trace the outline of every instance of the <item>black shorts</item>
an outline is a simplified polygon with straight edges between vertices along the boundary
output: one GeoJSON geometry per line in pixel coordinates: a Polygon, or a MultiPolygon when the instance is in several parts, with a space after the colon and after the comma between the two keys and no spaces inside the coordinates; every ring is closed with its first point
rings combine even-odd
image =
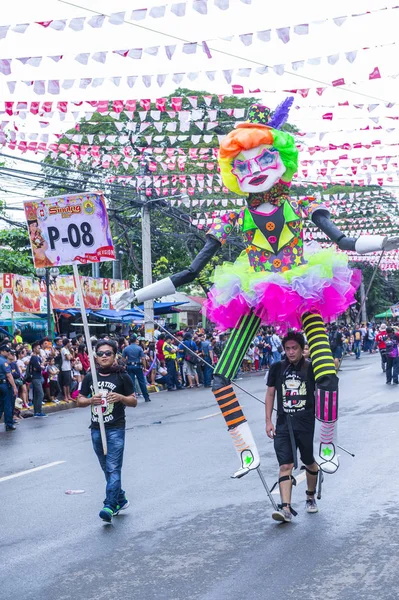
{"type": "Polygon", "coordinates": [[[61,380],[60,384],[64,387],[71,387],[72,379],[71,372],[70,370],[68,371],[62,371],[60,372],[61,376],[61,380]]]}
{"type": "MultiPolygon", "coordinates": [[[[288,426],[286,423],[276,425],[276,434],[274,440],[274,447],[279,465],[294,463],[293,451],[288,426]]],[[[302,463],[307,466],[312,465],[315,461],[313,451],[314,429],[314,425],[308,430],[293,431],[296,448],[299,450],[302,463]]]]}
{"type": "Polygon", "coordinates": [[[343,356],[343,347],[341,346],[337,346],[332,350],[332,354],[334,359],[341,359],[343,356]]]}

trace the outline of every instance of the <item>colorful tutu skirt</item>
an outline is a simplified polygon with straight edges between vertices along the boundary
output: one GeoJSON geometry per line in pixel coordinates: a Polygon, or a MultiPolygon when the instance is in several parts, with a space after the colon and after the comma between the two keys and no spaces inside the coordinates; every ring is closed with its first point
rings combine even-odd
{"type": "Polygon", "coordinates": [[[307,263],[280,273],[256,272],[249,264],[245,250],[234,263],[227,262],[216,268],[213,277],[214,284],[209,293],[203,308],[207,318],[214,323],[223,331],[236,326],[240,318],[253,312],[261,319],[262,324],[275,326],[284,331],[290,328],[301,329],[301,316],[306,312],[319,312],[325,322],[331,322],[356,302],[354,295],[361,282],[361,271],[348,268],[348,258],[346,254],[337,252],[333,246],[323,250],[316,242],[304,246],[304,257],[307,263]]]}

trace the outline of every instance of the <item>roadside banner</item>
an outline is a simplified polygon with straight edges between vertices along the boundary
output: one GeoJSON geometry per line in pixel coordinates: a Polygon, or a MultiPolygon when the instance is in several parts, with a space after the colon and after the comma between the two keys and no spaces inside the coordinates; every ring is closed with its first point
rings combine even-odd
{"type": "Polygon", "coordinates": [[[73,275],[59,275],[50,281],[50,295],[52,307],[54,309],[59,309],[63,310],[76,308],[75,303],[75,284],[73,275]]]}
{"type": "Polygon", "coordinates": [[[14,309],[13,292],[12,279],[13,275],[8,273],[0,275],[0,317],[3,319],[12,319],[14,309]]]}
{"type": "MultiPolygon", "coordinates": [[[[108,279],[104,279],[104,296],[107,294],[109,298],[109,307],[107,308],[113,309],[115,308],[112,303],[112,296],[116,293],[130,288],[130,282],[127,280],[108,279]]],[[[104,305],[102,308],[106,308],[104,305]]]]}
{"type": "Polygon", "coordinates": [[[13,274],[12,276],[11,274],[13,291],[14,311],[20,313],[46,313],[47,311],[46,290],[44,281],[40,283],[36,278],[22,276],[13,274]]]}

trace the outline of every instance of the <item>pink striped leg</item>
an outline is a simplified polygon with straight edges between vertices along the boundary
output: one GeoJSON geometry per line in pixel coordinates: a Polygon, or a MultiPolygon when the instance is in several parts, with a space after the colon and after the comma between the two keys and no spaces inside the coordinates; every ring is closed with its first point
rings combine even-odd
{"type": "Polygon", "coordinates": [[[338,391],[327,391],[318,388],[316,402],[316,426],[315,439],[317,450],[316,462],[318,462],[320,469],[325,472],[330,474],[336,472],[339,466],[339,460],[336,451],[337,428],[338,406],[338,391]]]}

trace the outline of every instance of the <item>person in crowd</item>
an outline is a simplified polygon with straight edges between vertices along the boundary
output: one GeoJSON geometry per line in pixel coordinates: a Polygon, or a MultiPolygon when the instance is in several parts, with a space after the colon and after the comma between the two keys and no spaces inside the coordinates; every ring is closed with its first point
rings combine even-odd
{"type": "Polygon", "coordinates": [[[219,338],[214,347],[214,353],[216,356],[218,360],[220,357],[227,342],[225,334],[219,334],[219,338]]]}
{"type": "Polygon", "coordinates": [[[64,401],[68,402],[73,400],[71,395],[72,373],[72,366],[71,362],[73,358],[72,347],[71,342],[69,338],[65,338],[62,342],[61,357],[61,379],[62,383],[63,397],[64,401]]]}
{"type": "Polygon", "coordinates": [[[259,342],[254,344],[254,369],[256,372],[260,370],[260,346],[259,342]]]}
{"type": "Polygon", "coordinates": [[[117,344],[111,340],[99,340],[95,347],[99,393],[94,393],[92,373],[86,374],[77,403],[79,407],[91,406],[91,434],[93,447],[105,476],[106,482],[106,496],[99,517],[107,523],[111,523],[113,518],[121,511],[127,509],[130,504],[122,487],[121,474],[124,450],[125,436],[125,407],[137,407],[137,400],[134,394],[133,381],[120,365],[116,364],[117,344]],[[98,411],[102,409],[107,443],[107,454],[104,456],[99,425],[98,411]],[[104,406],[104,397],[102,393],[106,393],[104,406]]]}
{"type": "Polygon", "coordinates": [[[270,337],[271,352],[272,364],[273,364],[280,361],[281,359],[281,354],[283,349],[281,344],[281,340],[279,336],[277,334],[273,328],[272,333],[270,337]]]}
{"type": "MultiPolygon", "coordinates": [[[[196,371],[198,379],[199,385],[203,385],[204,383],[204,378],[203,363],[197,359],[196,364],[196,371]]],[[[196,351],[199,356],[201,352],[201,340],[199,334],[195,332],[192,333],[188,332],[192,336],[192,340],[196,347],[196,351]]]]}
{"type": "Polygon", "coordinates": [[[353,331],[354,345],[354,351],[356,359],[359,360],[361,356],[362,334],[362,333],[359,322],[358,324],[357,322],[353,331]]]}
{"type": "Polygon", "coordinates": [[[204,333],[201,337],[200,346],[200,354],[207,364],[203,363],[202,364],[204,380],[204,387],[211,387],[212,383],[213,367],[212,369],[213,361],[213,353],[211,343],[212,335],[204,333]]]}
{"type": "Polygon", "coordinates": [[[88,372],[90,368],[90,364],[89,357],[87,351],[86,345],[83,343],[78,346],[77,357],[80,361],[82,366],[82,370],[81,373],[83,376],[88,372]]]}
{"type": "Polygon", "coordinates": [[[50,382],[48,370],[48,358],[43,359],[42,357],[42,363],[43,367],[42,374],[43,379],[42,382],[44,396],[43,399],[43,404],[44,404],[51,401],[50,390],[50,382]]]}
{"type": "Polygon", "coordinates": [[[17,365],[16,351],[11,347],[8,356],[9,364],[10,362],[11,373],[13,377],[15,385],[17,389],[17,394],[13,394],[13,400],[12,404],[14,424],[18,423],[20,421],[15,419],[16,414],[16,410],[15,405],[18,394],[19,389],[23,382],[22,380],[22,376],[17,365]]]}
{"type": "Polygon", "coordinates": [[[153,337],[156,343],[158,341],[160,334],[161,336],[161,331],[158,324],[154,324],[154,330],[153,337]]]}
{"type": "Polygon", "coordinates": [[[386,337],[385,341],[387,362],[386,367],[386,384],[391,386],[391,382],[396,385],[399,384],[399,353],[398,349],[399,339],[399,333],[394,331],[393,327],[386,327],[386,337]]]}
{"type": "Polygon", "coordinates": [[[242,363],[242,368],[243,372],[251,372],[252,370],[253,363],[254,357],[254,345],[255,344],[251,343],[246,352],[242,363]]]}
{"type": "Polygon", "coordinates": [[[16,329],[14,332],[14,336],[13,341],[14,344],[21,344],[23,343],[23,339],[21,334],[21,330],[20,329],[16,329]]]}
{"type": "Polygon", "coordinates": [[[22,383],[18,390],[18,395],[22,401],[22,408],[29,409],[28,398],[28,390],[27,385],[24,381],[24,377],[26,372],[27,364],[29,364],[30,357],[28,357],[26,349],[24,347],[20,347],[16,352],[17,364],[20,374],[21,372],[22,383]]]}
{"type": "Polygon", "coordinates": [[[11,370],[10,362],[8,357],[11,350],[11,347],[7,344],[2,344],[0,347],[0,418],[4,413],[4,418],[5,430],[8,432],[16,430],[13,417],[13,412],[14,398],[17,397],[18,391],[11,370]]]}
{"type": "Polygon", "coordinates": [[[374,329],[371,322],[369,322],[368,324],[367,322],[367,327],[365,336],[364,340],[365,344],[365,352],[369,352],[370,354],[374,353],[375,338],[375,334],[374,329]]]}
{"type": "Polygon", "coordinates": [[[128,341],[127,343],[126,337],[122,336],[121,335],[118,339],[118,354],[122,355],[123,349],[128,346],[128,341]]]}
{"type": "Polygon", "coordinates": [[[158,336],[158,340],[156,344],[156,350],[157,356],[159,360],[162,365],[165,365],[165,358],[163,352],[163,346],[165,342],[165,335],[166,334],[162,333],[158,336]]]}
{"type": "Polygon", "coordinates": [[[365,323],[362,323],[360,328],[362,335],[362,348],[365,352],[366,343],[365,340],[366,338],[367,328],[365,323]]]}
{"type": "Polygon", "coordinates": [[[155,383],[158,385],[165,385],[169,390],[171,386],[170,381],[167,370],[165,367],[161,366],[160,361],[157,359],[156,365],[154,371],[155,369],[155,383]]]}
{"type": "Polygon", "coordinates": [[[60,392],[59,393],[58,400],[62,394],[62,369],[61,371],[62,363],[62,357],[61,353],[63,341],[62,337],[59,336],[55,338],[53,346],[51,355],[55,357],[55,364],[59,371],[58,378],[58,384],[60,392]]]}
{"type": "Polygon", "coordinates": [[[387,333],[386,329],[387,327],[385,323],[381,323],[378,333],[376,335],[376,341],[377,347],[380,353],[381,361],[381,367],[383,372],[387,371],[386,370],[387,357],[386,354],[386,343],[387,333]]]}
{"type": "Polygon", "coordinates": [[[270,331],[266,330],[262,337],[261,352],[261,370],[266,369],[265,370],[269,369],[270,365],[272,361],[272,354],[271,335],[270,331]]]}
{"type": "Polygon", "coordinates": [[[163,346],[163,352],[165,359],[167,372],[168,372],[170,387],[167,391],[172,391],[173,389],[180,390],[182,389],[182,385],[179,379],[176,358],[177,360],[177,347],[173,344],[171,335],[167,334],[165,337],[165,342],[163,346]]]}
{"type": "Polygon", "coordinates": [[[149,342],[147,352],[148,361],[148,365],[147,372],[148,370],[147,378],[150,384],[153,385],[155,384],[156,374],[156,346],[155,342],[149,342]]]}
{"type": "Polygon", "coordinates": [[[146,381],[143,371],[143,367],[145,364],[145,357],[143,349],[138,343],[138,339],[136,335],[132,335],[130,339],[130,344],[126,347],[124,349],[122,353],[123,358],[127,367],[127,374],[131,377],[134,387],[135,379],[138,381],[141,391],[146,402],[150,402],[150,398],[148,393],[146,381]]]}
{"type": "MultiPolygon", "coordinates": [[[[183,374],[183,381],[187,378],[188,387],[193,388],[195,383],[196,387],[199,387],[199,383],[197,371],[197,366],[198,360],[196,356],[198,349],[197,345],[193,341],[190,333],[185,333],[183,339],[182,343],[178,345],[178,350],[183,362],[182,372],[183,374]]],[[[171,387],[173,390],[173,386],[171,383],[171,387]]]]}
{"type": "Polygon", "coordinates": [[[33,394],[34,418],[43,418],[48,416],[42,411],[42,404],[44,396],[43,387],[43,376],[42,378],[43,364],[41,354],[40,342],[38,340],[32,344],[32,353],[29,364],[29,369],[32,379],[31,383],[33,394]]]}
{"type": "Polygon", "coordinates": [[[329,337],[329,341],[333,357],[336,370],[338,371],[341,360],[343,356],[343,336],[341,331],[336,324],[332,324],[330,331],[329,337]]]}
{"type": "Polygon", "coordinates": [[[307,483],[306,500],[306,511],[314,514],[318,509],[315,498],[318,469],[313,453],[313,445],[315,422],[315,381],[312,364],[303,357],[305,342],[304,336],[298,332],[290,332],[283,338],[282,343],[286,358],[282,361],[272,363],[268,376],[265,408],[266,414],[266,432],[269,437],[274,440],[274,447],[280,468],[279,475],[279,482],[281,502],[277,511],[273,512],[272,517],[275,521],[290,522],[296,513],[291,507],[292,484],[296,482],[292,475],[298,448],[302,461],[305,466],[307,483]],[[276,394],[277,396],[277,422],[275,428],[272,418],[272,414],[276,394]]]}
{"type": "Polygon", "coordinates": [[[216,365],[218,361],[218,357],[215,352],[215,349],[217,342],[216,334],[212,334],[211,345],[212,352],[213,358],[213,366],[215,366],[216,365]]]}
{"type": "Polygon", "coordinates": [[[55,356],[50,356],[48,359],[48,364],[47,369],[49,378],[50,390],[50,400],[55,403],[59,403],[58,397],[60,390],[58,382],[59,368],[55,365],[55,356]]]}

